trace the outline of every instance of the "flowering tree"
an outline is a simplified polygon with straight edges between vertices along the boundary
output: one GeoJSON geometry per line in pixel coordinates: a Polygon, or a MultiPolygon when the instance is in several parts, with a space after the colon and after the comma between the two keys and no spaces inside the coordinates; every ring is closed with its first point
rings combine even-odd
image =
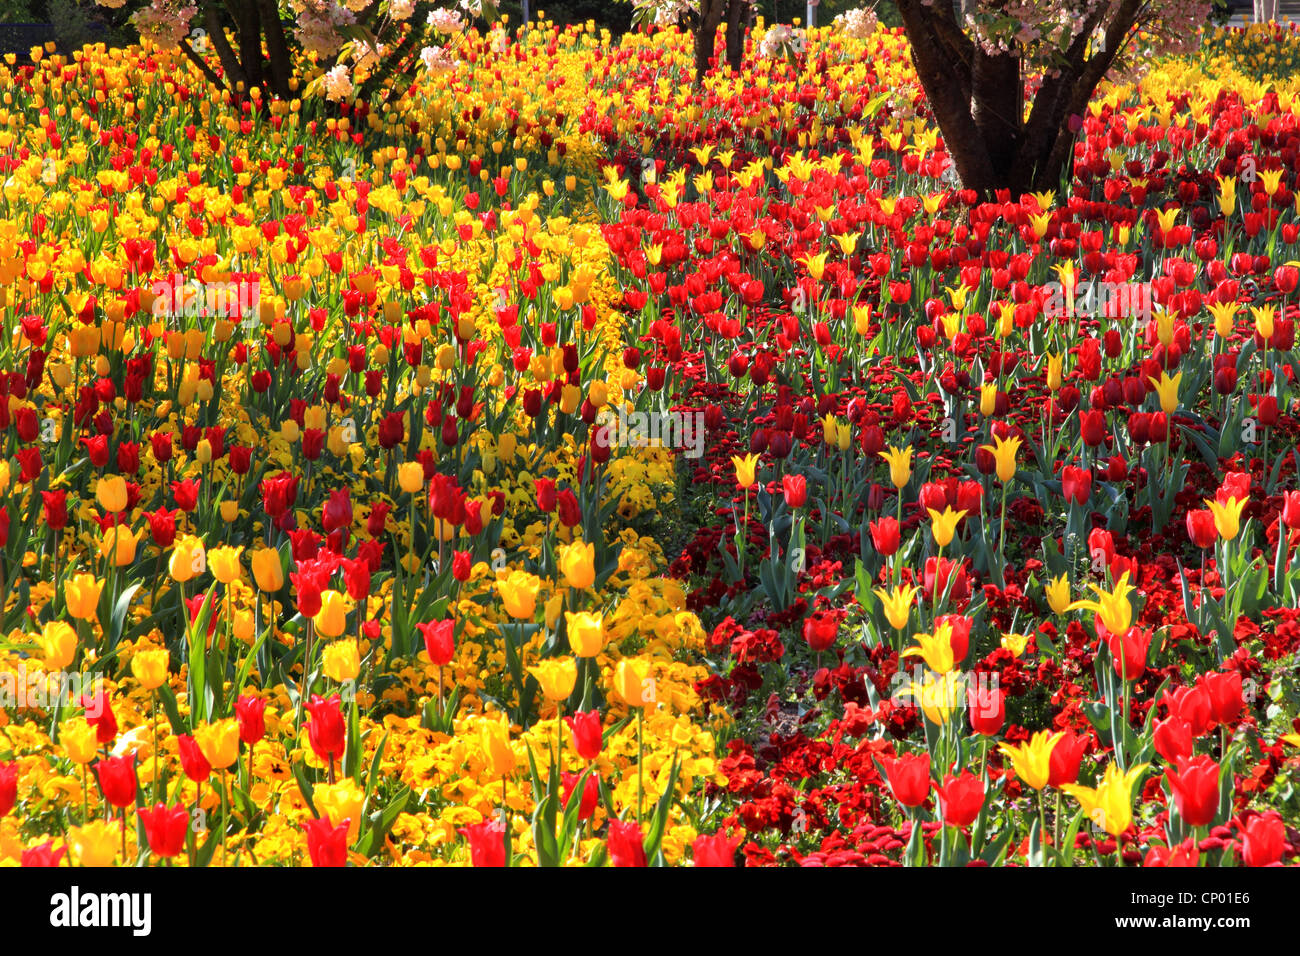
{"type": "MultiPolygon", "coordinates": [[[[425,0],[151,0],[131,17],[141,37],[160,47],[179,49],[215,87],[241,97],[257,87],[280,98],[319,93],[333,100],[367,99],[410,79],[417,70],[446,68],[454,63],[450,48],[471,17],[495,15],[492,0],[463,0],[438,3],[425,0]]],[[[120,8],[129,0],[97,0],[103,7],[120,8]]]]}
{"type": "Polygon", "coordinates": [[[964,186],[986,194],[1003,187],[1016,192],[1055,189],[1071,152],[1081,118],[1093,91],[1109,71],[1150,57],[1157,51],[1175,51],[1194,41],[1211,8],[1210,0],[965,0],[961,16],[950,0],[898,0],[898,6],[919,78],[964,186]],[[1025,109],[1025,89],[1034,90],[1029,110],[1025,109]]]}

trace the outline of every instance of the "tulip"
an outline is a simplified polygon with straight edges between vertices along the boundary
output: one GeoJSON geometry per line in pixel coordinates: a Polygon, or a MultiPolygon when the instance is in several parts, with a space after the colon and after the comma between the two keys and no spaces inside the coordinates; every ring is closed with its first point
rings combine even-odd
{"type": "Polygon", "coordinates": [[[1199,850],[1191,837],[1176,846],[1171,848],[1158,846],[1151,846],[1143,860],[1143,867],[1197,867],[1199,863],[1199,850]]]}
{"type": "Polygon", "coordinates": [[[497,717],[483,716],[478,723],[478,746],[492,775],[504,779],[512,773],[516,765],[516,756],[510,744],[510,723],[503,713],[497,717]]]}
{"type": "Polygon", "coordinates": [[[1076,782],[1081,762],[1088,740],[1087,736],[1076,736],[1072,731],[1066,730],[1051,750],[1049,761],[1050,767],[1048,785],[1060,788],[1063,784],[1076,782]]]}
{"type": "Polygon", "coordinates": [[[1099,597],[1096,601],[1079,600],[1070,604],[1066,610],[1088,609],[1095,612],[1098,621],[1104,629],[1112,634],[1126,634],[1132,624],[1132,607],[1127,595],[1133,588],[1128,584],[1129,572],[1124,571],[1111,592],[1106,592],[1096,585],[1088,585],[1099,597]]]}
{"type": "Polygon", "coordinates": [[[123,525],[118,525],[105,532],[101,540],[99,549],[101,557],[111,559],[115,567],[123,567],[132,563],[135,559],[138,537],[123,525]]]}
{"type": "Polygon", "coordinates": [[[497,579],[496,588],[507,613],[516,620],[531,620],[535,614],[537,593],[540,587],[540,581],[532,575],[520,570],[512,570],[505,577],[497,579]]]}
{"type": "Polygon", "coordinates": [[[901,657],[919,656],[923,658],[930,670],[937,674],[943,674],[953,669],[954,661],[953,649],[950,639],[951,627],[947,625],[937,627],[933,635],[921,634],[914,635],[919,646],[906,649],[902,652],[901,657]]]}
{"type": "Polygon", "coordinates": [[[67,836],[67,844],[71,851],[73,860],[78,866],[95,868],[111,866],[115,862],[122,833],[122,824],[118,821],[96,820],[79,827],[70,827],[67,836]]]}
{"type": "Polygon", "coordinates": [[[207,780],[211,773],[212,767],[205,758],[195,738],[189,735],[181,735],[177,737],[178,747],[178,752],[183,771],[188,778],[197,783],[201,783],[207,780]]]}
{"type": "Polygon", "coordinates": [[[931,781],[930,776],[930,756],[924,754],[904,754],[897,759],[882,757],[880,762],[885,771],[887,780],[894,797],[905,807],[914,808],[923,804],[929,795],[931,781]]]}
{"type": "Polygon", "coordinates": [[[748,454],[742,457],[733,455],[732,460],[739,487],[746,490],[754,486],[757,482],[756,474],[759,456],[755,454],[748,454]]]}
{"type": "Polygon", "coordinates": [[[240,563],[240,557],[244,549],[242,546],[223,546],[211,550],[207,556],[208,563],[216,580],[224,584],[229,585],[239,580],[242,575],[242,569],[240,563]]]}
{"type": "Polygon", "coordinates": [[[239,739],[250,747],[264,738],[266,732],[264,715],[267,704],[266,700],[245,693],[236,699],[234,707],[239,728],[239,739]]]}
{"type": "Polygon", "coordinates": [[[61,724],[59,728],[59,743],[65,755],[77,765],[88,765],[95,757],[98,745],[95,728],[82,717],[74,717],[61,724]]]}
{"type": "Polygon", "coordinates": [[[347,845],[355,843],[359,836],[362,812],[366,796],[360,787],[350,778],[345,778],[336,783],[318,784],[314,789],[313,800],[322,817],[339,821],[347,826],[347,845]]]}
{"type": "Polygon", "coordinates": [[[318,695],[312,695],[311,699],[305,706],[309,715],[308,728],[310,745],[317,758],[329,762],[331,769],[335,758],[344,753],[347,732],[339,695],[335,694],[327,698],[322,698],[318,695]]]}
{"type": "Polygon", "coordinates": [[[1050,764],[1051,754],[1056,745],[1064,736],[1063,732],[1049,735],[1048,731],[1042,730],[1034,734],[1029,740],[1014,747],[1005,743],[999,744],[999,751],[1011,760],[1017,776],[1033,789],[1040,790],[1047,785],[1050,779],[1050,764]]]}
{"type": "Polygon", "coordinates": [[[900,524],[894,517],[885,516],[876,521],[869,522],[869,528],[873,544],[877,551],[883,556],[888,557],[895,554],[900,544],[900,524]]]}
{"type": "Polygon", "coordinates": [[[1005,698],[999,687],[986,685],[981,681],[968,687],[967,692],[968,714],[973,731],[982,736],[990,737],[999,733],[1005,721],[1005,698]]]}
{"type": "Polygon", "coordinates": [[[41,653],[44,666],[47,671],[62,671],[72,663],[76,655],[78,644],[77,634],[71,626],[63,621],[52,621],[45,624],[37,640],[41,653]]]}
{"type": "Polygon", "coordinates": [[[787,474],[782,476],[782,492],[787,506],[793,509],[801,507],[807,502],[807,486],[806,479],[803,475],[787,474]]]}
{"type": "Polygon", "coordinates": [[[313,867],[343,867],[347,864],[349,822],[345,821],[336,826],[331,823],[327,816],[308,820],[304,825],[307,837],[308,851],[313,867]]]}
{"type": "Polygon", "coordinates": [[[573,658],[544,660],[535,667],[529,668],[529,672],[537,681],[547,699],[553,702],[565,700],[572,694],[577,678],[577,668],[573,658]]]}
{"type": "Polygon", "coordinates": [[[15,762],[1,762],[0,767],[0,817],[4,817],[11,811],[17,800],[17,788],[19,768],[15,762]]]}
{"type": "Polygon", "coordinates": [[[134,754],[125,754],[121,756],[103,758],[95,764],[94,769],[105,798],[111,805],[120,808],[125,808],[135,803],[137,792],[137,783],[134,754]]]}
{"type": "Polygon", "coordinates": [[[1090,496],[1092,483],[1092,474],[1089,469],[1072,466],[1067,466],[1062,469],[1062,493],[1068,503],[1084,506],[1090,496]]]}
{"type": "Polygon", "coordinates": [[[941,675],[929,674],[923,682],[913,681],[899,691],[899,696],[910,696],[918,703],[926,717],[931,723],[940,726],[946,725],[953,711],[964,698],[960,674],[955,671],[949,671],[941,675]]]}
{"type": "Polygon", "coordinates": [[[441,668],[452,661],[455,651],[455,622],[451,619],[436,622],[420,623],[416,626],[421,632],[426,650],[431,663],[441,668]]]}
{"type": "Polygon", "coordinates": [[[112,514],[120,513],[127,508],[128,494],[126,480],[120,476],[109,476],[99,479],[96,486],[96,499],[101,508],[107,513],[112,514]]]}
{"type": "Polygon", "coordinates": [[[955,777],[950,773],[945,775],[943,784],[935,787],[943,820],[947,826],[964,827],[973,823],[978,816],[984,804],[985,792],[983,781],[968,770],[955,777]]]}
{"type": "Polygon", "coordinates": [[[1205,503],[1212,514],[1216,530],[1220,537],[1226,541],[1234,539],[1240,530],[1240,518],[1242,511],[1247,503],[1247,499],[1234,496],[1222,504],[1213,499],[1205,499],[1205,503]]]}
{"type": "Polygon", "coordinates": [[[1214,720],[1223,725],[1232,725],[1240,715],[1243,703],[1243,679],[1240,671],[1220,671],[1201,675],[1198,679],[1198,684],[1202,685],[1209,699],[1214,720]]]}
{"type": "Polygon", "coordinates": [[[424,469],[422,464],[418,462],[406,462],[398,466],[398,485],[402,491],[412,495],[420,493],[424,486],[424,469]]]}
{"type": "Polygon", "coordinates": [[[317,633],[327,638],[336,638],[342,635],[346,628],[347,602],[343,594],[331,589],[320,592],[320,608],[312,618],[317,633]]]}
{"type": "Polygon", "coordinates": [[[178,582],[183,583],[193,579],[206,570],[206,556],[203,542],[198,538],[191,535],[184,535],[174,543],[168,566],[171,577],[178,582]]]}
{"type": "Polygon", "coordinates": [[[40,845],[23,851],[20,858],[20,866],[25,867],[58,867],[67,851],[67,847],[62,847],[57,850],[53,850],[53,841],[47,841],[40,845]]]}
{"type": "Polygon", "coordinates": [[[189,811],[184,807],[170,807],[158,802],[152,810],[140,809],[138,815],[144,827],[147,840],[152,852],[161,857],[168,858],[176,856],[184,849],[190,821],[189,811]]]}
{"type": "Polygon", "coordinates": [[[1242,832],[1241,860],[1248,867],[1270,866],[1279,862],[1286,848],[1286,830],[1282,820],[1275,812],[1271,811],[1266,815],[1258,815],[1251,818],[1242,832]]]}
{"type": "Polygon", "coordinates": [[[1075,784],[1064,784],[1061,789],[1078,800],[1088,818],[1116,839],[1127,830],[1132,823],[1132,798],[1134,783],[1146,771],[1148,764],[1136,764],[1125,773],[1116,762],[1111,762],[1107,767],[1102,779],[1096,788],[1090,788],[1075,784]]]}
{"type": "Polygon", "coordinates": [[[965,510],[955,511],[949,506],[945,506],[943,513],[932,508],[927,509],[931,519],[931,531],[937,546],[941,548],[946,547],[953,539],[957,525],[967,513],[965,510]]]}
{"type": "Polygon", "coordinates": [[[229,718],[197,727],[194,733],[195,740],[204,759],[212,768],[224,770],[234,764],[238,758],[239,744],[239,727],[237,719],[229,718]]]}
{"type": "Polygon", "coordinates": [[[911,609],[916,595],[920,589],[914,586],[898,585],[891,592],[881,588],[877,588],[872,591],[882,602],[887,620],[893,628],[900,631],[905,629],[910,618],[911,609]]]}
{"type": "Polygon", "coordinates": [[[138,651],[131,657],[131,671],[144,690],[152,690],[162,685],[167,678],[170,656],[167,648],[151,648],[138,651]]]}
{"type": "Polygon", "coordinates": [[[614,688],[619,697],[630,707],[642,707],[655,702],[653,679],[650,675],[651,667],[649,660],[642,658],[625,658],[618,663],[614,677],[614,688]]]}
{"type": "Polygon", "coordinates": [[[1203,550],[1207,549],[1213,546],[1216,539],[1216,527],[1213,511],[1207,510],[1188,510],[1185,521],[1188,537],[1195,546],[1203,550]]]}
{"type": "Polygon", "coordinates": [[[994,435],[994,445],[979,446],[995,456],[997,476],[1004,485],[1014,477],[1016,470],[1016,455],[1022,443],[1021,439],[1015,437],[1004,439],[1000,436],[994,435]]]}
{"type": "Polygon", "coordinates": [[[580,711],[564,718],[571,731],[571,740],[574,749],[582,759],[589,761],[595,760],[599,755],[603,746],[601,715],[596,711],[584,712],[580,711]]]}
{"type": "Polygon", "coordinates": [[[1058,615],[1063,614],[1070,608],[1069,587],[1068,575],[1064,574],[1050,580],[1045,589],[1050,609],[1058,615]]]}
{"type": "Polygon", "coordinates": [[[564,575],[569,586],[579,590],[584,590],[593,586],[595,579],[595,546],[591,543],[575,542],[560,549],[557,563],[560,570],[564,575]]]}
{"type": "Polygon", "coordinates": [[[1145,671],[1146,661],[1152,634],[1150,630],[1133,627],[1120,634],[1112,632],[1106,636],[1107,644],[1113,659],[1113,665],[1118,676],[1127,681],[1137,681],[1145,671]]]}
{"type": "Polygon", "coordinates": [[[1149,375],[1147,380],[1153,385],[1158,397],[1162,412],[1167,415],[1173,414],[1179,406],[1178,390],[1182,375],[1181,371],[1171,379],[1167,372],[1162,371],[1159,379],[1149,375]]]}
{"type": "Polygon", "coordinates": [[[878,454],[889,464],[891,481],[895,488],[899,490],[906,486],[910,478],[912,450],[910,446],[904,449],[890,446],[888,450],[878,454]]]}
{"type": "Polygon", "coordinates": [[[469,841],[471,862],[474,867],[505,867],[507,863],[506,858],[505,835],[506,825],[504,821],[495,819],[463,827],[457,831],[469,841]]]}
{"type": "Polygon", "coordinates": [[[610,820],[607,844],[609,857],[612,865],[616,867],[646,867],[647,863],[644,847],[644,837],[639,823],[610,820]]]}
{"type": "Polygon", "coordinates": [[[283,587],[285,579],[280,554],[276,549],[265,547],[252,552],[250,559],[254,578],[259,589],[265,592],[272,593],[278,591],[283,587]]]}
{"type": "Polygon", "coordinates": [[[1220,767],[1208,756],[1201,755],[1179,761],[1176,770],[1166,769],[1166,778],[1170,785],[1176,809],[1186,824],[1193,827],[1208,826],[1213,823],[1219,808],[1219,789],[1220,767]]]}
{"type": "Polygon", "coordinates": [[[93,621],[97,620],[98,603],[105,583],[92,574],[83,572],[73,575],[64,585],[64,603],[69,614],[74,618],[80,620],[93,621]]]}
{"type": "Polygon", "coordinates": [[[360,674],[360,655],[357,643],[351,640],[343,640],[327,645],[323,652],[323,669],[326,676],[339,683],[346,683],[355,679],[360,674]]]}

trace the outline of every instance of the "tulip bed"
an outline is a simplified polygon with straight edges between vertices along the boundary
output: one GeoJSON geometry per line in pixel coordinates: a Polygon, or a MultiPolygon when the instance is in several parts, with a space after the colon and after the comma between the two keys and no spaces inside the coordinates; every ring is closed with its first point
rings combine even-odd
{"type": "Polygon", "coordinates": [[[1224,57],[1160,62],[1127,85],[1103,85],[1082,121],[1069,191],[983,201],[958,187],[897,31],[855,39],[821,28],[802,58],[749,59],[744,77],[716,74],[692,91],[690,38],[671,32],[623,39],[547,25],[468,38],[462,63],[378,109],[214,100],[180,55],[133,47],[0,67],[0,302],[7,330],[0,357],[0,579],[0,861],[24,865],[1269,865],[1298,859],[1300,501],[1295,334],[1300,227],[1300,84],[1237,72],[1224,57]]]}

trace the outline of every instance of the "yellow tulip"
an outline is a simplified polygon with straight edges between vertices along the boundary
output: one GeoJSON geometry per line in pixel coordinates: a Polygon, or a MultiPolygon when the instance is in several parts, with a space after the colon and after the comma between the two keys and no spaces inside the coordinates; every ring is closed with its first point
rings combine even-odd
{"type": "Polygon", "coordinates": [[[206,761],[215,769],[226,769],[237,761],[240,741],[238,721],[233,717],[197,727],[194,732],[195,741],[206,761]]]}
{"type": "Polygon", "coordinates": [[[78,716],[63,722],[59,728],[59,743],[65,755],[75,764],[84,765],[94,760],[97,754],[98,744],[96,728],[83,717],[78,716]]]}
{"type": "Polygon", "coordinates": [[[100,545],[100,556],[106,558],[111,558],[115,567],[122,567],[130,564],[135,560],[138,538],[131,530],[122,524],[109,529],[103,535],[100,545]]]}
{"type": "Polygon", "coordinates": [[[512,570],[505,577],[497,579],[496,588],[508,615],[517,620],[529,620],[534,616],[536,608],[536,600],[540,582],[536,577],[521,570],[512,570]]]}
{"type": "Polygon", "coordinates": [[[614,675],[614,688],[619,697],[630,707],[644,707],[655,702],[654,682],[651,676],[651,662],[643,658],[627,658],[619,662],[614,675]]]}
{"type": "Polygon", "coordinates": [[[603,620],[599,613],[574,612],[565,612],[566,630],[571,650],[576,657],[585,658],[595,657],[604,648],[603,620]]]}
{"type": "Polygon", "coordinates": [[[314,623],[317,633],[327,638],[335,638],[342,635],[346,627],[347,604],[345,596],[336,590],[328,589],[320,593],[321,608],[313,618],[314,623]]]}
{"type": "Polygon", "coordinates": [[[406,462],[398,466],[398,485],[403,492],[414,494],[420,492],[424,484],[424,469],[422,464],[418,462],[406,462]]]}
{"type": "Polygon", "coordinates": [[[274,548],[265,547],[252,552],[250,559],[254,578],[259,589],[265,592],[274,592],[280,590],[284,584],[284,573],[279,552],[274,548]]]}
{"type": "Polygon", "coordinates": [[[100,478],[96,487],[96,499],[101,508],[108,513],[114,514],[124,511],[127,506],[128,496],[126,480],[119,475],[100,478]]]}
{"type": "Polygon", "coordinates": [[[1028,634],[1019,634],[1005,633],[1001,635],[1000,645],[1003,649],[1007,650],[1015,657],[1020,657],[1026,650],[1029,638],[1028,634]]]}
{"type": "Polygon", "coordinates": [[[984,445],[980,448],[992,453],[995,459],[997,476],[1002,483],[1007,483],[1014,477],[1016,470],[1016,455],[1023,441],[1017,437],[1004,439],[1000,436],[994,435],[994,445],[984,445]]]}
{"type": "Polygon", "coordinates": [[[738,456],[732,456],[732,462],[735,469],[738,485],[743,489],[748,489],[757,483],[756,474],[759,456],[755,454],[748,454],[742,457],[738,456]]]}
{"type": "Polygon", "coordinates": [[[570,586],[579,590],[584,590],[594,585],[595,575],[594,558],[596,549],[592,543],[575,542],[561,548],[558,558],[558,565],[570,586]]]}
{"type": "Polygon", "coordinates": [[[484,716],[480,720],[478,726],[478,744],[493,775],[499,777],[506,777],[515,769],[516,757],[510,745],[510,726],[506,717],[502,715],[496,718],[484,716]]]}
{"type": "Polygon", "coordinates": [[[1220,504],[1216,499],[1205,499],[1205,503],[1212,513],[1216,529],[1220,537],[1226,540],[1233,540],[1240,531],[1240,516],[1248,500],[1231,497],[1226,504],[1220,504]]]}
{"type": "Polygon", "coordinates": [[[351,779],[345,778],[333,784],[317,784],[313,790],[313,802],[320,813],[328,817],[330,822],[336,826],[348,821],[348,834],[347,839],[349,846],[358,839],[365,797],[364,791],[351,779]]]}
{"type": "Polygon", "coordinates": [[[1061,789],[1077,799],[1091,822],[1103,828],[1113,837],[1118,837],[1126,831],[1132,823],[1133,787],[1139,777],[1147,770],[1148,764],[1137,764],[1124,773],[1116,762],[1108,765],[1101,781],[1095,789],[1075,784],[1066,784],[1061,789]]]}
{"type": "Polygon", "coordinates": [[[957,525],[963,517],[967,514],[966,510],[955,511],[949,506],[946,506],[942,514],[934,509],[927,509],[932,521],[931,530],[936,544],[940,547],[946,547],[953,539],[957,525]]]}
{"type": "Polygon", "coordinates": [[[1067,610],[1085,609],[1093,611],[1101,620],[1102,624],[1109,633],[1120,635],[1127,633],[1132,624],[1132,607],[1127,595],[1133,588],[1128,584],[1129,573],[1126,569],[1121,575],[1112,592],[1105,592],[1097,585],[1089,585],[1090,590],[1094,591],[1098,596],[1096,601],[1079,600],[1069,605],[1067,610]]]}
{"type": "Polygon", "coordinates": [[[49,671],[60,671],[71,665],[76,655],[78,641],[76,631],[66,621],[51,621],[44,625],[37,641],[41,651],[44,667],[49,671]]]}
{"type": "Polygon", "coordinates": [[[942,674],[951,670],[955,662],[951,642],[951,624],[942,624],[932,635],[922,634],[914,635],[919,646],[906,649],[902,653],[902,657],[920,656],[932,672],[942,674]]]}
{"type": "Polygon", "coordinates": [[[572,693],[576,684],[577,668],[575,661],[571,658],[551,659],[540,662],[537,666],[529,668],[529,672],[538,682],[546,698],[554,702],[567,699],[572,693]]]}
{"type": "Polygon", "coordinates": [[[1044,587],[1050,609],[1058,615],[1063,614],[1070,609],[1070,589],[1068,575],[1063,574],[1053,579],[1044,587]]]}
{"type": "Polygon", "coordinates": [[[999,750],[1012,761],[1015,772],[1025,784],[1039,791],[1046,785],[1050,777],[1050,758],[1056,743],[1064,737],[1064,732],[1058,732],[1049,736],[1049,731],[1043,730],[1034,734],[1031,739],[1016,746],[1012,746],[1005,743],[999,744],[999,750]]]}
{"type": "Polygon", "coordinates": [[[240,558],[244,549],[243,546],[222,546],[211,550],[208,554],[207,558],[213,574],[217,581],[228,585],[240,580],[242,573],[240,558]]]}
{"type": "Polygon", "coordinates": [[[941,726],[946,725],[953,712],[966,699],[959,671],[950,671],[942,675],[929,674],[923,682],[912,681],[900,691],[900,696],[910,696],[918,703],[928,720],[933,724],[941,726]]]}
{"type": "Polygon", "coordinates": [[[872,592],[879,597],[884,607],[886,617],[892,627],[900,631],[906,628],[915,596],[920,591],[918,587],[899,584],[891,592],[879,587],[872,592]]]}
{"type": "Polygon", "coordinates": [[[113,865],[116,859],[121,838],[121,823],[101,820],[96,820],[80,827],[70,827],[67,833],[67,843],[72,860],[77,866],[99,868],[113,865]]]}
{"type": "Polygon", "coordinates": [[[182,583],[189,581],[206,570],[206,556],[203,541],[192,535],[185,535],[175,541],[168,565],[170,575],[175,580],[182,583]]]}
{"type": "Polygon", "coordinates": [[[83,572],[74,575],[64,586],[65,605],[70,615],[75,619],[93,621],[97,619],[97,609],[104,583],[92,574],[83,572]]]}
{"type": "Polygon", "coordinates": [[[900,490],[910,481],[912,448],[900,449],[890,445],[887,451],[879,452],[880,457],[886,460],[890,467],[891,481],[895,488],[900,490]]]}
{"type": "Polygon", "coordinates": [[[167,678],[169,663],[169,651],[165,648],[151,648],[137,651],[131,659],[131,671],[144,690],[152,690],[160,686],[167,678]]]}
{"type": "Polygon", "coordinates": [[[1148,380],[1152,383],[1156,391],[1162,411],[1167,415],[1171,414],[1176,411],[1179,405],[1178,390],[1182,375],[1181,371],[1171,378],[1167,372],[1162,371],[1159,380],[1152,376],[1148,376],[1148,380]]]}
{"type": "Polygon", "coordinates": [[[360,674],[360,657],[357,642],[350,640],[332,642],[323,649],[323,669],[326,676],[332,680],[342,683],[354,680],[360,674]]]}

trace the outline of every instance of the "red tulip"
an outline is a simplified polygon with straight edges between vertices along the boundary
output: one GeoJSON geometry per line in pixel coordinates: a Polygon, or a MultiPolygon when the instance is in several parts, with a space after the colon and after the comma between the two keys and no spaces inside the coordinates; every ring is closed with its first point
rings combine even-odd
{"type": "Polygon", "coordinates": [[[545,478],[534,479],[537,508],[544,513],[549,513],[555,510],[557,497],[555,481],[545,478]]]}
{"type": "Polygon", "coordinates": [[[692,845],[694,865],[698,867],[735,867],[735,850],[740,840],[740,836],[728,837],[722,830],[712,835],[699,835],[692,845]]]}
{"type": "Polygon", "coordinates": [[[1062,469],[1062,490],[1067,502],[1083,506],[1091,495],[1092,474],[1089,469],[1072,466],[1067,466],[1062,469]]]}
{"type": "Polygon", "coordinates": [[[1276,812],[1271,811],[1267,814],[1252,817],[1243,830],[1242,838],[1241,859],[1246,866],[1253,867],[1270,866],[1279,862],[1286,847],[1286,831],[1282,820],[1276,812]]]}
{"type": "Polygon", "coordinates": [[[239,734],[241,741],[251,747],[262,739],[266,734],[264,714],[267,703],[265,699],[246,694],[237,698],[234,707],[239,726],[239,734]]]}
{"type": "Polygon", "coordinates": [[[873,544],[878,552],[886,558],[896,553],[900,543],[900,525],[895,517],[885,516],[868,524],[873,544]]]}
{"type": "Polygon", "coordinates": [[[66,853],[66,847],[62,847],[57,850],[53,850],[53,841],[48,841],[38,846],[23,851],[21,855],[21,867],[58,867],[63,857],[66,853]]]}
{"type": "Polygon", "coordinates": [[[943,784],[935,788],[945,824],[958,827],[968,826],[977,818],[984,803],[985,792],[982,780],[966,769],[960,776],[955,777],[950,773],[945,775],[943,784]]]}
{"type": "Polygon", "coordinates": [[[327,816],[308,820],[304,825],[307,837],[309,855],[314,867],[344,867],[347,862],[348,844],[347,840],[350,821],[345,820],[335,827],[327,816]]]}
{"type": "Polygon", "coordinates": [[[1212,512],[1208,509],[1188,510],[1186,517],[1186,527],[1189,538],[1195,546],[1201,549],[1208,549],[1214,546],[1217,539],[1217,531],[1212,512]]]}
{"type": "Polygon", "coordinates": [[[1226,725],[1235,724],[1243,705],[1243,684],[1240,672],[1234,671],[1219,671],[1201,675],[1196,682],[1201,686],[1209,700],[1210,710],[1215,722],[1226,725]]]}
{"type": "Polygon", "coordinates": [[[1184,686],[1172,691],[1166,690],[1159,701],[1167,706],[1170,716],[1176,716],[1188,723],[1193,738],[1198,738],[1209,732],[1213,728],[1215,721],[1210,695],[1202,684],[1184,686]]]}
{"type": "Polygon", "coordinates": [[[17,796],[18,766],[15,762],[0,763],[0,817],[7,815],[16,803],[17,796]]]}
{"type": "Polygon", "coordinates": [[[1283,492],[1283,502],[1281,512],[1281,520],[1288,528],[1294,530],[1300,528],[1300,490],[1283,492]]]}
{"type": "Polygon", "coordinates": [[[102,758],[94,766],[95,772],[106,800],[115,807],[123,808],[131,805],[135,802],[137,794],[137,783],[134,754],[128,754],[117,757],[102,758]]]}
{"type": "Polygon", "coordinates": [[[584,760],[591,761],[598,757],[603,747],[602,730],[603,726],[600,713],[594,710],[585,712],[579,711],[564,718],[571,731],[571,739],[574,749],[584,760]]]}
{"type": "Polygon", "coordinates": [[[1059,788],[1064,784],[1077,782],[1079,769],[1088,740],[1086,736],[1075,735],[1073,731],[1066,730],[1050,753],[1048,786],[1059,788]]]}
{"type": "Polygon", "coordinates": [[[455,653],[455,621],[447,620],[416,624],[423,637],[426,650],[432,664],[441,667],[451,662],[455,653]]]}
{"type": "Polygon", "coordinates": [[[798,508],[803,506],[807,499],[807,484],[805,476],[794,474],[787,474],[782,476],[782,488],[785,501],[790,508],[798,508]]]}
{"type": "Polygon", "coordinates": [[[505,844],[505,822],[495,819],[460,828],[458,832],[470,842],[471,864],[476,867],[506,867],[505,844]]]}
{"type": "MultiPolygon", "coordinates": [[[[599,788],[598,779],[595,774],[588,774],[585,781],[582,794],[580,798],[577,816],[579,820],[588,820],[594,812],[599,799],[599,788]]],[[[563,806],[568,807],[573,791],[582,775],[577,773],[561,772],[561,784],[562,788],[561,799],[563,806]]]]}
{"type": "Polygon", "coordinates": [[[612,820],[609,825],[608,848],[610,861],[614,867],[646,867],[647,861],[644,846],[644,838],[640,827],[637,823],[612,820]]]}
{"type": "Polygon", "coordinates": [[[1170,763],[1176,765],[1179,761],[1191,757],[1194,747],[1194,741],[1189,723],[1180,717],[1175,716],[1154,722],[1153,744],[1160,756],[1170,763]]]}
{"type": "Polygon", "coordinates": [[[1145,671],[1147,656],[1152,635],[1151,631],[1132,626],[1124,635],[1106,634],[1106,642],[1112,657],[1116,675],[1127,681],[1137,681],[1145,671]]]}
{"type": "Polygon", "coordinates": [[[936,632],[945,625],[949,628],[949,643],[952,651],[955,664],[961,664],[967,656],[969,649],[970,634],[974,623],[972,619],[964,615],[956,614],[939,615],[935,620],[935,628],[936,632]]]}
{"type": "Polygon", "coordinates": [[[187,777],[198,784],[207,780],[211,773],[211,768],[192,735],[179,735],[178,739],[178,751],[183,770],[187,777]]]}
{"type": "Polygon", "coordinates": [[[1199,850],[1191,837],[1176,846],[1171,848],[1155,846],[1149,848],[1142,864],[1147,867],[1197,867],[1199,862],[1199,850]]]}
{"type": "Polygon", "coordinates": [[[114,741],[117,735],[118,729],[115,717],[110,704],[108,696],[102,689],[93,695],[82,695],[81,704],[84,709],[87,722],[96,727],[97,735],[97,742],[102,745],[108,744],[114,741]]]}
{"type": "Polygon", "coordinates": [[[885,771],[890,788],[899,803],[907,807],[916,807],[921,805],[929,795],[930,785],[930,758],[928,754],[905,754],[896,759],[881,756],[880,763],[885,771]]]}
{"type": "Polygon", "coordinates": [[[1214,822],[1219,806],[1219,788],[1220,766],[1207,756],[1202,755],[1179,761],[1177,770],[1166,770],[1166,778],[1170,784],[1175,805],[1182,819],[1191,827],[1207,826],[1214,822]]]}
{"type": "Polygon", "coordinates": [[[977,684],[973,683],[968,685],[967,694],[969,719],[973,730],[982,736],[992,736],[999,733],[1005,720],[1005,703],[1004,696],[998,686],[987,686],[982,681],[977,684]]]}
{"type": "Polygon", "coordinates": [[[310,719],[308,723],[309,743],[319,759],[331,762],[344,752],[346,744],[346,726],[339,695],[335,694],[326,699],[314,694],[306,706],[310,719]]]}
{"type": "Polygon", "coordinates": [[[174,857],[184,849],[190,818],[188,810],[180,806],[170,808],[159,802],[152,810],[140,809],[138,815],[144,827],[147,840],[152,852],[161,857],[174,857]]]}
{"type": "Polygon", "coordinates": [[[68,519],[66,503],[67,491],[62,489],[55,491],[42,491],[43,505],[45,523],[54,530],[60,530],[66,526],[68,519]]]}
{"type": "Polygon", "coordinates": [[[816,611],[806,619],[803,626],[803,635],[812,651],[819,653],[829,649],[835,642],[838,632],[839,621],[838,616],[831,612],[823,611],[816,611]]]}

